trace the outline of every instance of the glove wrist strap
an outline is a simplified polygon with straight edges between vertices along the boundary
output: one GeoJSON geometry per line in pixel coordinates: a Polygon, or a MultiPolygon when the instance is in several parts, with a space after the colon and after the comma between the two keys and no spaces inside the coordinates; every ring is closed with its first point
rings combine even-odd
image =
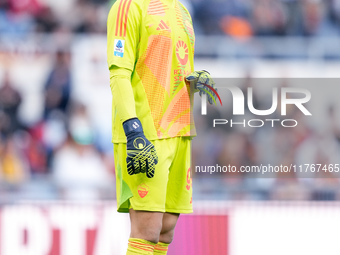
{"type": "Polygon", "coordinates": [[[132,133],[138,133],[143,132],[142,124],[138,118],[131,118],[133,119],[126,120],[123,124],[123,128],[126,136],[127,136],[132,133]]]}

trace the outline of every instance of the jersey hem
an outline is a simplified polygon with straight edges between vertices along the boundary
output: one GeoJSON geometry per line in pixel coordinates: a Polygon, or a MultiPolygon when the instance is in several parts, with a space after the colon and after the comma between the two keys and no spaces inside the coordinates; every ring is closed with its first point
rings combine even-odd
{"type": "MultiPolygon", "coordinates": [[[[137,208],[132,208],[133,210],[138,211],[150,211],[150,212],[173,213],[188,214],[193,213],[193,209],[163,209],[157,208],[143,207],[139,207],[137,208]]],[[[129,208],[119,208],[118,207],[117,212],[122,213],[129,213],[129,208]]]]}
{"type": "MultiPolygon", "coordinates": [[[[159,212],[163,213],[166,212],[164,208],[163,209],[157,208],[143,207],[140,207],[136,208],[130,208],[136,211],[146,211],[155,212],[159,212]]],[[[121,213],[127,213],[129,212],[129,208],[118,208],[117,211],[121,213]]]]}
{"type": "Polygon", "coordinates": [[[193,209],[166,209],[165,212],[170,213],[175,213],[188,214],[193,213],[193,209]]]}

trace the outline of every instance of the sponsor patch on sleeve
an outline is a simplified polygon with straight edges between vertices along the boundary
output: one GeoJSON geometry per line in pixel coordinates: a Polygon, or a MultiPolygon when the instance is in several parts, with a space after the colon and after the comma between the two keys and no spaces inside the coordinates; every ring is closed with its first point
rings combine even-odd
{"type": "Polygon", "coordinates": [[[121,57],[125,56],[124,55],[124,50],[125,40],[115,39],[114,44],[114,56],[121,57]]]}

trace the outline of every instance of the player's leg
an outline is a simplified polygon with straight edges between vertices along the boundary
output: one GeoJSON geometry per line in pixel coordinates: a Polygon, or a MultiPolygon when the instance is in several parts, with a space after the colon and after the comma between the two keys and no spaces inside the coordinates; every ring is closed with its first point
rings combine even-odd
{"type": "Polygon", "coordinates": [[[188,137],[180,137],[173,139],[177,143],[173,145],[177,148],[176,154],[169,171],[169,177],[167,185],[166,200],[166,205],[165,212],[172,213],[192,213],[192,181],[190,168],[191,162],[191,139],[188,137]]]}
{"type": "Polygon", "coordinates": [[[140,254],[153,254],[156,243],[158,243],[161,230],[162,224],[163,213],[157,212],[140,211],[136,211],[130,208],[131,233],[128,245],[127,255],[140,254]]]}
{"type": "Polygon", "coordinates": [[[156,245],[154,250],[154,254],[167,254],[169,244],[172,242],[174,236],[174,232],[177,221],[179,217],[179,214],[175,213],[164,213],[162,223],[162,227],[159,238],[159,242],[156,245]]]}
{"type": "Polygon", "coordinates": [[[163,213],[159,212],[137,211],[130,209],[131,232],[130,237],[133,238],[139,238],[144,239],[151,242],[156,243],[159,241],[160,234],[162,229],[162,225],[163,213]]]}
{"type": "Polygon", "coordinates": [[[155,248],[154,254],[167,254],[167,249],[174,236],[174,230],[180,213],[192,213],[192,180],[190,175],[191,151],[191,142],[190,138],[177,137],[167,141],[167,142],[172,144],[171,147],[176,148],[175,156],[169,171],[169,177],[167,187],[165,212],[163,218],[163,224],[160,237],[160,241],[155,248]]]}
{"type": "Polygon", "coordinates": [[[130,212],[131,228],[131,237],[129,240],[128,250],[127,254],[153,254],[154,245],[158,242],[162,226],[163,213],[165,212],[165,205],[166,193],[169,169],[172,161],[168,154],[169,148],[161,146],[161,142],[156,140],[154,143],[159,158],[159,162],[156,166],[156,173],[153,178],[149,178],[144,174],[128,175],[126,167],[126,144],[115,144],[114,147],[116,169],[117,191],[117,200],[118,212],[130,212]]]}
{"type": "Polygon", "coordinates": [[[174,234],[175,227],[178,219],[179,218],[179,214],[177,213],[164,213],[162,222],[162,226],[159,238],[159,241],[165,243],[169,244],[172,242],[174,234]]]}

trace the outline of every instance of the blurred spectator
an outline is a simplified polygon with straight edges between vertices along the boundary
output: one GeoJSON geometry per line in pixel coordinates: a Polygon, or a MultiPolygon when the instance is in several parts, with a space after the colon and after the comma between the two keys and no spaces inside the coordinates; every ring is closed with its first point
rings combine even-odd
{"type": "Polygon", "coordinates": [[[17,14],[30,14],[34,16],[35,15],[39,12],[42,7],[41,2],[40,4],[39,0],[8,0],[10,9],[11,12],[17,14]]]}
{"type": "Polygon", "coordinates": [[[303,35],[310,36],[327,36],[334,35],[338,34],[335,27],[335,24],[331,22],[330,17],[326,15],[328,14],[326,8],[325,1],[321,1],[303,0],[302,14],[303,20],[302,19],[303,31],[303,35]]]}
{"type": "Polygon", "coordinates": [[[253,33],[251,25],[246,19],[238,17],[228,16],[226,16],[221,19],[220,24],[221,27],[225,34],[237,39],[243,40],[248,39],[253,35],[253,33]]]}
{"type": "Polygon", "coordinates": [[[3,1],[0,5],[0,34],[6,34],[7,36],[18,37],[24,36],[33,31],[34,27],[33,13],[22,12],[16,8],[15,2],[7,1],[3,1]]]}
{"type": "Polygon", "coordinates": [[[25,158],[18,148],[17,144],[15,143],[15,139],[11,136],[4,140],[5,141],[0,141],[0,168],[1,172],[0,175],[5,183],[13,185],[17,185],[21,184],[27,180],[29,176],[28,172],[29,174],[27,162],[25,162],[25,158]]]}
{"type": "Polygon", "coordinates": [[[43,123],[38,123],[38,124],[31,128],[30,127],[29,133],[26,133],[22,134],[22,139],[24,140],[25,146],[25,154],[28,160],[32,174],[44,174],[48,173],[47,165],[48,165],[47,153],[48,153],[43,143],[43,123]]]}
{"type": "Polygon", "coordinates": [[[284,7],[284,8],[286,15],[286,35],[296,35],[301,34],[301,22],[302,18],[301,5],[301,1],[299,0],[283,0],[285,1],[281,1],[284,7]]]}
{"type": "Polygon", "coordinates": [[[319,1],[311,1],[305,0],[307,1],[303,1],[303,6],[302,10],[303,18],[303,31],[304,35],[315,35],[318,31],[321,25],[322,21],[323,12],[322,7],[323,7],[321,2],[319,1]]]}
{"type": "Polygon", "coordinates": [[[37,13],[35,17],[36,27],[36,32],[43,33],[51,33],[56,31],[56,30],[60,25],[58,20],[57,19],[57,18],[50,7],[44,7],[37,13]]]}
{"type": "MultiPolygon", "coordinates": [[[[206,0],[202,1],[193,2],[194,8],[195,11],[193,15],[195,19],[194,23],[195,27],[199,25],[198,31],[204,34],[215,35],[220,35],[224,34],[223,27],[228,26],[224,23],[227,22],[221,20],[229,16],[238,17],[248,17],[248,11],[247,6],[240,1],[232,0],[227,1],[225,0],[206,0]]],[[[232,21],[232,19],[229,20],[232,21]]]]}
{"type": "Polygon", "coordinates": [[[69,199],[85,200],[92,199],[96,199],[112,197],[114,188],[111,176],[102,159],[102,157],[93,145],[94,133],[91,126],[84,106],[77,106],[71,116],[69,125],[70,127],[70,136],[66,142],[56,153],[54,159],[52,168],[53,172],[53,177],[56,184],[60,189],[62,198],[69,199]]]}
{"type": "Polygon", "coordinates": [[[66,51],[59,50],[56,54],[56,58],[55,63],[49,75],[45,85],[45,98],[44,117],[45,120],[51,112],[55,110],[59,110],[64,113],[66,113],[70,101],[71,85],[70,59],[70,52],[66,51]]]}
{"type": "Polygon", "coordinates": [[[286,31],[285,32],[287,22],[287,18],[286,11],[281,1],[273,0],[258,0],[254,6],[253,11],[253,18],[252,23],[255,31],[255,35],[262,36],[274,35],[275,36],[284,35],[286,31]]]}
{"type": "Polygon", "coordinates": [[[325,3],[327,3],[328,14],[332,22],[333,21],[335,23],[338,28],[338,32],[339,31],[340,19],[340,0],[329,0],[325,3]]]}
{"type": "Polygon", "coordinates": [[[6,71],[1,89],[0,90],[0,120],[1,118],[0,130],[3,134],[8,135],[19,129],[21,125],[18,116],[18,110],[22,101],[22,98],[18,90],[14,88],[10,81],[9,75],[6,71]]]}
{"type": "MultiPolygon", "coordinates": [[[[99,2],[95,1],[82,0],[78,0],[77,3],[75,10],[76,13],[80,14],[76,16],[77,18],[78,19],[74,21],[75,25],[74,28],[74,32],[79,33],[106,33],[105,25],[106,21],[106,19],[105,18],[105,23],[101,22],[101,15],[99,14],[105,14],[100,12],[100,7],[99,2]]],[[[105,15],[106,17],[106,12],[105,15]]]]}
{"type": "Polygon", "coordinates": [[[41,144],[43,145],[46,152],[47,160],[47,167],[50,169],[52,160],[53,160],[53,156],[56,150],[60,148],[67,138],[67,131],[66,124],[67,120],[65,115],[59,111],[53,111],[51,113],[43,124],[42,129],[41,144]]]}

